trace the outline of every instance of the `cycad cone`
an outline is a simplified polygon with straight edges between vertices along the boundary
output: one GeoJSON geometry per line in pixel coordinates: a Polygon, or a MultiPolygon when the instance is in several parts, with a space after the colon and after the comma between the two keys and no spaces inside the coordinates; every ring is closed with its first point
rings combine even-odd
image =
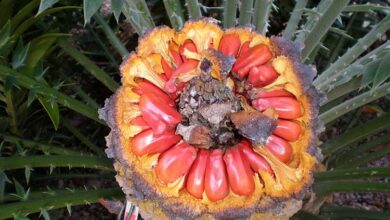
{"type": "MultiPolygon", "coordinates": [[[[108,147],[106,151],[109,157],[114,159],[114,166],[117,172],[117,180],[126,195],[128,200],[139,206],[143,218],[150,219],[287,219],[301,208],[304,194],[312,183],[312,172],[315,166],[318,153],[316,146],[318,132],[321,126],[318,120],[319,95],[311,84],[313,78],[315,74],[315,67],[304,65],[300,60],[300,48],[291,42],[279,37],[267,38],[253,31],[249,28],[235,28],[223,30],[211,19],[204,19],[197,21],[190,21],[185,24],[181,31],[177,32],[167,27],[156,28],[140,39],[137,49],[128,56],[121,65],[122,85],[111,98],[107,100],[104,108],[100,110],[100,116],[107,122],[112,130],[106,139],[108,147]],[[162,90],[166,92],[166,83],[169,79],[164,73],[164,68],[161,63],[163,59],[173,71],[179,66],[171,51],[177,49],[189,39],[196,45],[197,53],[185,52],[187,57],[199,60],[206,56],[214,64],[211,73],[213,77],[221,81],[232,90],[247,77],[240,79],[231,71],[227,77],[221,77],[220,70],[220,63],[207,52],[211,48],[218,49],[222,36],[232,34],[239,37],[241,45],[248,41],[251,48],[261,44],[267,46],[272,53],[271,65],[280,76],[270,84],[260,87],[258,91],[271,91],[275,89],[282,89],[288,92],[299,102],[301,109],[301,116],[291,120],[297,123],[302,127],[297,140],[288,142],[292,148],[291,159],[287,162],[283,163],[264,146],[252,144],[253,151],[263,157],[272,169],[273,175],[260,169],[253,172],[253,180],[255,188],[250,195],[238,195],[230,189],[228,195],[222,199],[212,202],[204,192],[202,198],[196,198],[186,190],[186,176],[188,172],[173,182],[166,184],[157,178],[156,170],[161,152],[136,156],[132,150],[131,140],[144,129],[131,123],[132,120],[142,114],[138,104],[140,96],[133,91],[141,80],[147,80],[162,90]]],[[[192,70],[192,75],[184,73],[182,78],[176,79],[185,82],[196,76],[199,66],[192,70]]],[[[174,93],[169,96],[174,97],[174,93]]]]}

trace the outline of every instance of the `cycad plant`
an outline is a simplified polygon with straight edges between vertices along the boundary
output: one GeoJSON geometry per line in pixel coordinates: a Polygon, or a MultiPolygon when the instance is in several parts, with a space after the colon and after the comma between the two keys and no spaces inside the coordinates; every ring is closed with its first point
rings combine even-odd
{"type": "Polygon", "coordinates": [[[390,219],[389,213],[332,205],[332,194],[340,192],[355,192],[388,193],[390,189],[386,180],[390,173],[390,167],[366,167],[367,163],[389,155],[389,137],[390,117],[387,111],[389,105],[390,47],[386,34],[390,26],[390,8],[386,1],[323,0],[319,1],[226,0],[222,1],[210,0],[172,0],[156,1],[134,0],[84,0],[82,7],[72,5],[72,1],[40,0],[24,1],[0,0],[0,87],[1,119],[0,170],[0,218],[26,219],[29,214],[36,213],[46,219],[59,214],[53,209],[66,208],[71,214],[71,206],[94,203],[100,198],[123,198],[120,187],[108,187],[90,180],[112,181],[114,176],[112,161],[106,158],[104,137],[107,133],[105,122],[98,118],[98,108],[103,106],[104,99],[119,87],[119,64],[137,44],[137,36],[142,36],[157,26],[166,24],[179,31],[187,20],[196,20],[202,17],[214,17],[224,29],[240,26],[252,28],[265,36],[278,35],[297,43],[302,49],[301,58],[307,64],[314,64],[318,70],[313,85],[327,97],[321,104],[319,117],[325,126],[318,146],[322,153],[322,159],[316,170],[312,192],[308,193],[302,209],[292,218],[301,219],[390,219]],[[131,30],[123,28],[128,22],[131,30]]]}

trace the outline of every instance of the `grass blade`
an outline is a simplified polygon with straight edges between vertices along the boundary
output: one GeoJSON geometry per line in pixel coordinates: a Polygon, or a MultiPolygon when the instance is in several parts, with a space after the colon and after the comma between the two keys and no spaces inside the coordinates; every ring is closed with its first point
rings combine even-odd
{"type": "Polygon", "coordinates": [[[315,180],[315,182],[334,180],[354,179],[369,178],[386,177],[390,177],[390,168],[388,167],[379,167],[373,168],[369,167],[371,168],[364,168],[356,169],[357,168],[350,169],[338,169],[331,171],[319,172],[314,174],[315,180]]]}
{"type": "Polygon", "coordinates": [[[164,6],[168,16],[171,24],[173,28],[177,29],[175,30],[180,30],[182,27],[184,23],[185,19],[184,20],[183,10],[181,4],[179,0],[163,0],[164,6]]]}
{"type": "Polygon", "coordinates": [[[0,207],[0,219],[10,218],[14,216],[12,215],[20,214],[24,215],[32,213],[39,212],[43,209],[47,210],[51,209],[55,209],[65,207],[69,205],[78,205],[94,203],[98,202],[99,199],[103,197],[106,198],[119,198],[123,197],[123,192],[118,188],[114,189],[108,189],[86,190],[81,189],[75,190],[70,190],[66,193],[61,193],[61,196],[57,196],[54,190],[54,195],[46,198],[37,199],[30,201],[20,202],[4,204],[0,207]],[[51,204],[48,208],[47,204],[51,204]]]}
{"type": "Polygon", "coordinates": [[[361,181],[325,181],[323,182],[319,182],[314,184],[313,186],[314,192],[318,195],[328,195],[332,193],[339,192],[383,192],[387,193],[390,192],[390,188],[388,184],[388,183],[365,182],[361,181]]]}
{"type": "Polygon", "coordinates": [[[38,99],[41,104],[44,108],[49,117],[52,122],[53,126],[54,126],[55,130],[57,130],[60,122],[60,114],[58,105],[53,99],[44,97],[39,97],[38,99]]]}
{"type": "Polygon", "coordinates": [[[374,89],[364,92],[364,93],[357,96],[346,101],[341,104],[336,106],[329,110],[323,113],[319,116],[322,121],[326,124],[353,110],[370,102],[378,99],[386,95],[390,94],[390,83],[386,83],[376,89],[374,89]]]}
{"type": "Polygon", "coordinates": [[[237,0],[224,0],[223,19],[223,27],[226,28],[234,27],[236,23],[236,19],[237,5],[238,4],[237,0]]]}
{"type": "Polygon", "coordinates": [[[95,14],[94,18],[95,18],[96,21],[100,26],[109,40],[110,42],[121,56],[124,57],[128,54],[128,50],[126,48],[119,39],[107,23],[99,14],[95,14]]]}
{"type": "Polygon", "coordinates": [[[58,7],[49,9],[36,16],[29,19],[26,19],[22,24],[18,26],[14,33],[15,38],[17,38],[22,35],[25,31],[38,21],[41,20],[42,17],[65,10],[71,10],[80,9],[80,7],[76,6],[64,6],[62,7],[58,7]]]}
{"type": "Polygon", "coordinates": [[[61,48],[69,55],[73,58],[87,70],[93,76],[113,92],[119,87],[119,84],[112,79],[109,75],[100,68],[91,60],[67,42],[64,40],[60,40],[58,43],[61,48]]]}
{"type": "Polygon", "coordinates": [[[241,3],[240,10],[239,21],[239,25],[244,26],[251,24],[251,21],[253,13],[253,0],[242,0],[241,3]]]}
{"type": "Polygon", "coordinates": [[[22,22],[26,20],[27,20],[27,18],[35,8],[37,8],[40,3],[40,0],[35,0],[31,1],[27,4],[21,9],[18,12],[11,20],[11,24],[12,30],[16,30],[14,29],[22,22]]]}
{"type": "Polygon", "coordinates": [[[340,14],[347,4],[348,4],[349,0],[334,0],[323,14],[320,14],[319,19],[314,27],[307,36],[307,37],[304,42],[304,47],[302,51],[302,59],[306,59],[308,57],[315,47],[320,41],[323,36],[327,33],[329,29],[336,19],[340,14]]]}
{"type": "Polygon", "coordinates": [[[272,6],[273,0],[257,0],[256,2],[255,0],[254,10],[254,14],[253,23],[255,26],[257,31],[264,35],[266,34],[268,26],[268,21],[272,6]]]}
{"type": "Polygon", "coordinates": [[[186,3],[188,11],[189,19],[200,19],[198,18],[202,17],[198,0],[186,0],[186,3]]]}
{"type": "Polygon", "coordinates": [[[36,141],[29,140],[10,135],[4,134],[6,135],[2,135],[2,139],[3,137],[5,142],[14,143],[14,144],[18,143],[22,144],[23,147],[27,147],[32,149],[36,149],[45,152],[62,155],[83,155],[83,153],[79,151],[74,150],[63,147],[50,144],[41,143],[36,141]]]}
{"type": "Polygon", "coordinates": [[[289,19],[286,27],[284,31],[283,32],[283,37],[287,38],[288,39],[293,39],[293,35],[294,36],[302,16],[303,10],[306,7],[308,0],[297,0],[296,3],[296,4],[291,15],[289,19]]]}
{"type": "Polygon", "coordinates": [[[351,48],[342,56],[321,74],[317,78],[314,82],[314,85],[318,85],[320,83],[325,84],[332,80],[337,72],[339,72],[349,65],[361,54],[366,51],[368,47],[376,41],[380,35],[384,34],[390,27],[390,15],[387,15],[382,21],[378,23],[375,27],[362,38],[351,48]]]}
{"type": "Polygon", "coordinates": [[[23,156],[1,157],[0,164],[0,170],[6,170],[19,169],[27,167],[33,168],[38,167],[67,167],[71,168],[75,167],[84,168],[90,168],[106,170],[112,170],[113,168],[112,161],[109,159],[101,157],[89,156],[65,155],[48,155],[50,156],[43,155],[38,156],[23,156]]]}
{"type": "Polygon", "coordinates": [[[324,205],[321,209],[320,211],[321,215],[330,216],[326,219],[361,219],[382,220],[386,220],[390,219],[390,213],[384,212],[374,211],[370,211],[362,209],[353,208],[337,206],[329,205],[324,205]]]}
{"type": "Polygon", "coordinates": [[[364,138],[368,136],[376,133],[389,127],[390,127],[390,114],[386,114],[382,116],[372,120],[360,126],[353,128],[337,137],[319,146],[323,149],[322,151],[324,155],[329,155],[343,148],[349,144],[353,143],[364,138]]]}
{"type": "Polygon", "coordinates": [[[34,88],[37,94],[47,97],[51,97],[55,98],[56,102],[81,114],[102,124],[106,124],[98,118],[97,110],[81,102],[50,87],[32,79],[31,78],[20,73],[14,70],[0,64],[0,78],[6,79],[8,77],[14,77],[16,85],[23,87],[27,89],[31,89],[34,88]]]}

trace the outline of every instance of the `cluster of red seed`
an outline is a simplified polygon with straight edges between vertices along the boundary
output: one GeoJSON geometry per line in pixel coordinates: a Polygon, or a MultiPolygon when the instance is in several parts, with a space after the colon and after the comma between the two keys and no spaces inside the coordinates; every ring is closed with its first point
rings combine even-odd
{"type": "MultiPolygon", "coordinates": [[[[141,129],[141,132],[131,139],[131,148],[133,153],[138,156],[160,153],[157,165],[155,169],[158,179],[167,184],[174,182],[184,176],[186,189],[193,197],[202,198],[205,193],[210,201],[217,201],[223,199],[228,195],[230,188],[235,194],[247,196],[252,194],[255,189],[254,174],[260,169],[273,175],[273,171],[269,163],[255,150],[249,141],[244,139],[239,143],[226,149],[198,149],[184,142],[180,135],[175,134],[175,127],[181,122],[182,117],[176,109],[176,100],[186,84],[178,79],[181,75],[197,68],[200,61],[186,56],[190,53],[198,53],[196,46],[191,40],[187,40],[181,45],[171,44],[169,51],[174,63],[170,63],[162,58],[161,65],[165,74],[160,76],[164,84],[163,90],[146,80],[139,81],[132,91],[140,96],[139,105],[141,115],[132,120],[130,124],[141,129]]],[[[298,141],[301,131],[301,125],[294,120],[302,116],[301,104],[291,93],[279,88],[273,88],[261,89],[275,81],[280,76],[272,66],[273,53],[267,45],[261,44],[251,47],[249,42],[241,42],[239,37],[235,34],[225,34],[220,41],[218,51],[224,55],[234,57],[236,61],[232,67],[230,77],[234,83],[233,90],[238,96],[244,96],[251,101],[252,107],[262,112],[272,107],[278,115],[276,128],[266,142],[265,147],[277,158],[284,163],[288,163],[291,159],[293,152],[290,142],[298,141]],[[240,92],[239,86],[245,90],[240,92]]],[[[209,48],[214,48],[212,43],[209,48]]]]}

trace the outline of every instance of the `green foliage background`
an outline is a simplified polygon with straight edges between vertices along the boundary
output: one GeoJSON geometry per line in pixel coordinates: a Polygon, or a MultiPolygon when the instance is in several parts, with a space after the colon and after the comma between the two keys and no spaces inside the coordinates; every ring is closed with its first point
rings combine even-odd
{"type": "Polygon", "coordinates": [[[147,0],[86,0],[82,2],[74,0],[0,0],[0,213],[0,218],[26,219],[30,213],[40,213],[41,218],[49,219],[53,209],[66,208],[71,214],[71,206],[98,202],[99,197],[112,198],[122,198],[121,190],[117,186],[103,183],[115,181],[112,163],[104,154],[104,137],[109,130],[97,115],[97,109],[103,105],[104,101],[118,86],[120,80],[118,70],[122,58],[137,45],[137,37],[157,25],[166,24],[179,30],[186,20],[209,16],[219,19],[223,27],[227,28],[239,25],[251,26],[261,33],[269,35],[281,35],[302,44],[302,60],[317,66],[318,75],[313,84],[328,96],[321,108],[320,117],[326,126],[320,147],[324,156],[324,170],[315,174],[314,192],[316,197],[294,216],[295,219],[342,219],[347,218],[390,219],[389,211],[378,212],[334,206],[326,204],[327,197],[335,192],[390,192],[389,184],[376,179],[390,177],[390,167],[365,167],[366,163],[390,154],[389,139],[390,116],[388,112],[389,106],[390,44],[386,34],[390,27],[390,8],[387,1],[311,0],[284,1],[280,0],[185,0],[147,0]],[[99,184],[91,184],[91,179],[98,179],[99,184]]]}

